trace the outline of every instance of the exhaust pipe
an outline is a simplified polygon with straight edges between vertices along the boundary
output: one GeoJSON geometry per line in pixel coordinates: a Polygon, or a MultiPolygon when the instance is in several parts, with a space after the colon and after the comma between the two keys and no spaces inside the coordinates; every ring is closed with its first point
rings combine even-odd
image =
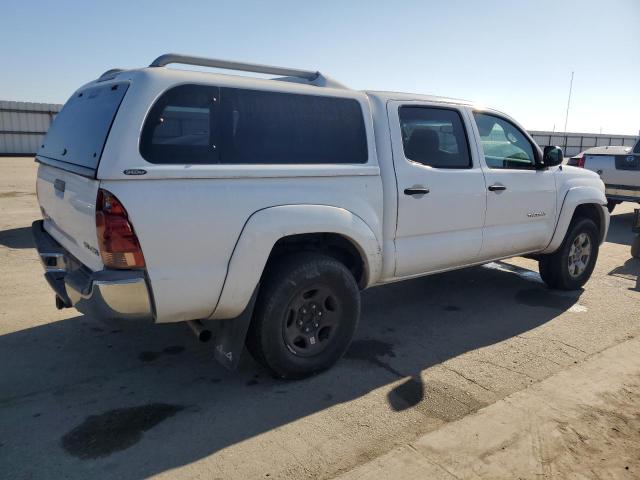
{"type": "Polygon", "coordinates": [[[211,330],[207,329],[200,320],[192,320],[186,322],[192,330],[200,342],[206,343],[212,338],[212,334],[211,330]]]}

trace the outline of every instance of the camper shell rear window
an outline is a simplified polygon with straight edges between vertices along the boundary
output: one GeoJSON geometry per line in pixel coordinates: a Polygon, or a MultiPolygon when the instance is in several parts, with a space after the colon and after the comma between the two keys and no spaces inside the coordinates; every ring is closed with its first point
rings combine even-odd
{"type": "Polygon", "coordinates": [[[129,86],[128,82],[120,82],[101,85],[92,86],[74,94],[66,103],[50,127],[38,152],[38,157],[44,157],[71,165],[80,167],[84,170],[96,170],[107,138],[112,124],[123,98],[129,86]]]}

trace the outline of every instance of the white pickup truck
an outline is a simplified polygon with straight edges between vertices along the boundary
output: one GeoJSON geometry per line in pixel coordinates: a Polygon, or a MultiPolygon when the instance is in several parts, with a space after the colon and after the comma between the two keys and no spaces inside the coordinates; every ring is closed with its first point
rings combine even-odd
{"type": "Polygon", "coordinates": [[[216,357],[234,365],[245,342],[253,356],[282,378],[298,378],[327,369],[348,349],[360,312],[360,289],[526,254],[539,260],[541,277],[551,288],[579,289],[590,277],[609,223],[603,183],[594,172],[560,165],[564,155],[556,146],[541,150],[522,127],[503,113],[458,100],[413,94],[351,90],[316,72],[168,54],[157,58],[148,68],[109,71],[74,92],[56,119],[38,153],[37,195],[43,218],[32,225],[36,243],[59,309],[72,306],[93,317],[152,321],[158,323],[187,321],[203,340],[214,331],[216,357]],[[205,66],[283,76],[271,79],[164,68],[171,63],[205,66]]]}
{"type": "Polygon", "coordinates": [[[615,206],[623,202],[629,202],[640,203],[640,139],[633,148],[622,146],[605,146],[591,148],[570,159],[568,165],[584,168],[596,172],[601,178],[605,184],[605,192],[608,202],[609,213],[613,211],[615,206]]]}

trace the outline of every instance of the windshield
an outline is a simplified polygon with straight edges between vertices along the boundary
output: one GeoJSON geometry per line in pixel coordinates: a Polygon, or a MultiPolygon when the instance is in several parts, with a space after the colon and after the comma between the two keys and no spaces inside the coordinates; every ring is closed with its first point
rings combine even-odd
{"type": "Polygon", "coordinates": [[[96,170],[105,143],[114,118],[128,87],[128,82],[114,84],[98,85],[85,89],[71,97],[57,116],[48,131],[37,155],[96,170]]]}

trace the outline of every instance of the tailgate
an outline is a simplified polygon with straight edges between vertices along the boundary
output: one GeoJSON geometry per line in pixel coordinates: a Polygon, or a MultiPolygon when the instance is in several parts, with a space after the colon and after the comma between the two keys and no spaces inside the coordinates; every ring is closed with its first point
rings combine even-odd
{"type": "Polygon", "coordinates": [[[76,174],[69,171],[46,165],[40,164],[38,169],[37,188],[38,199],[44,219],[44,229],[70,253],[93,271],[101,270],[103,266],[98,248],[95,218],[95,210],[99,181],[76,174]]]}
{"type": "Polygon", "coordinates": [[[605,185],[613,185],[640,186],[640,155],[635,155],[630,153],[625,155],[593,155],[585,154],[585,168],[594,171],[599,174],[605,185]]]}
{"type": "Polygon", "coordinates": [[[36,158],[39,163],[37,185],[38,199],[44,219],[44,229],[71,254],[93,271],[101,270],[103,266],[98,247],[95,213],[99,181],[95,178],[103,150],[121,103],[129,86],[128,81],[90,84],[74,93],[56,117],[45,138],[36,158]]]}

